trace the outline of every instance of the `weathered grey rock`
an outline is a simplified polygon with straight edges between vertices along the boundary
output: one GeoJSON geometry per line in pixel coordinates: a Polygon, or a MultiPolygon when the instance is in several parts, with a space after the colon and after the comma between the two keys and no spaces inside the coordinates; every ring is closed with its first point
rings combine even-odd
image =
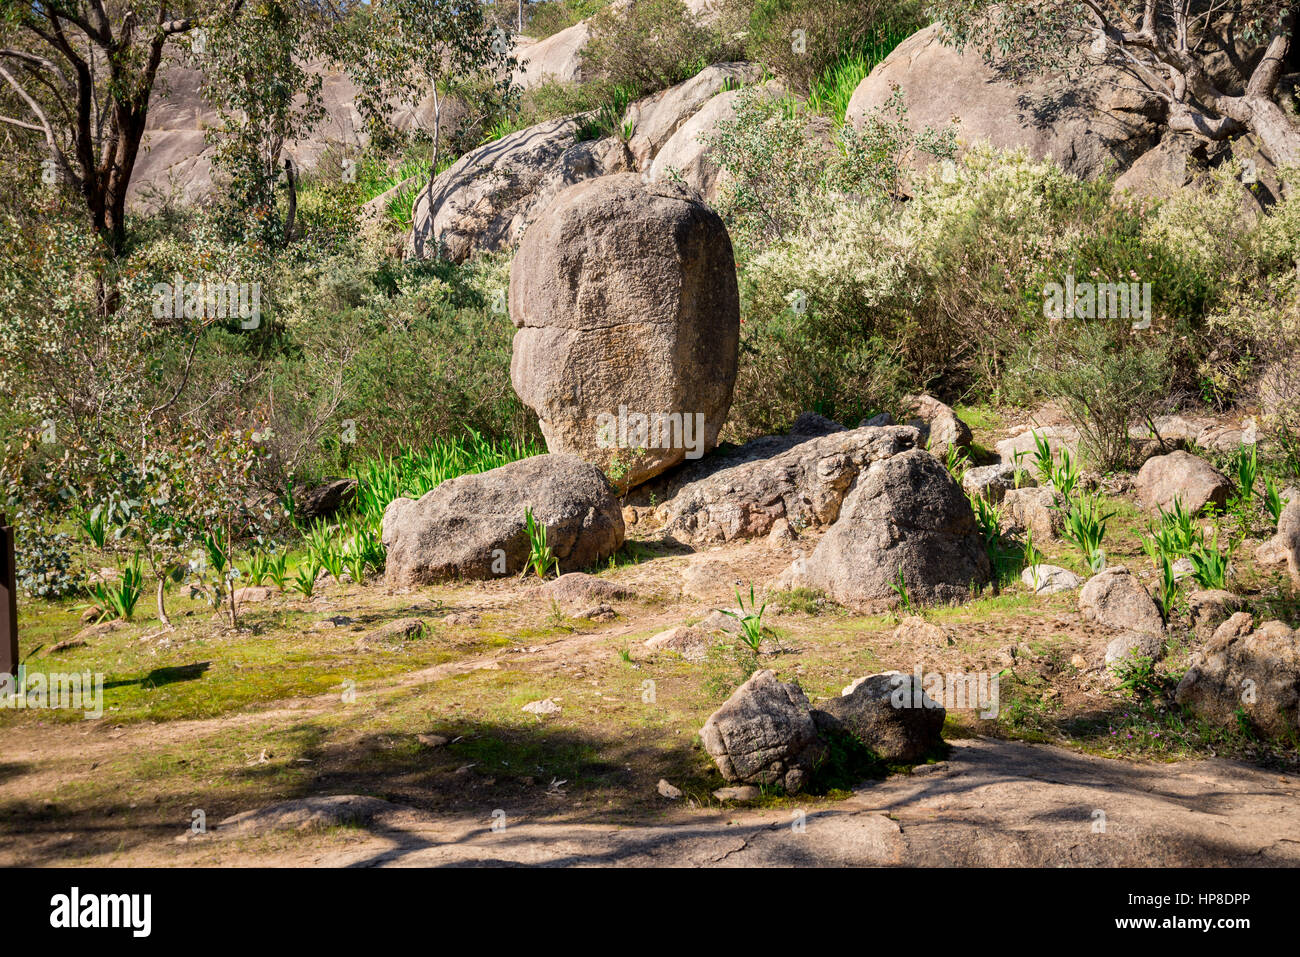
{"type": "Polygon", "coordinates": [[[514,248],[531,222],[568,186],[628,169],[630,159],[622,142],[615,138],[578,143],[576,134],[587,116],[581,115],[554,120],[515,132],[470,151],[421,190],[414,205],[412,233],[408,243],[408,254],[416,258],[445,258],[460,263],[474,253],[514,248]]]}
{"type": "Polygon", "coordinates": [[[308,522],[332,517],[354,501],[358,482],[351,477],[332,481],[300,493],[297,505],[297,515],[300,520],[308,522]]]}
{"type": "MultiPolygon", "coordinates": [[[[210,197],[214,188],[214,158],[218,146],[207,139],[206,131],[218,126],[221,117],[203,93],[204,77],[201,70],[169,59],[165,60],[149,103],[144,137],[128,190],[128,201],[132,208],[156,209],[166,201],[195,205],[210,197]]],[[[345,74],[319,62],[303,62],[302,67],[321,82],[322,120],[285,144],[284,151],[301,173],[330,167],[338,175],[340,146],[365,146],[369,136],[356,105],[357,88],[345,74]]],[[[432,115],[431,96],[418,103],[394,103],[388,119],[400,130],[429,129],[432,115]]],[[[442,135],[446,138],[456,132],[467,112],[464,104],[454,97],[442,97],[442,135]]]]}
{"type": "Polygon", "coordinates": [[[556,600],[563,605],[581,605],[585,607],[605,601],[622,600],[635,597],[631,589],[587,573],[579,572],[570,572],[562,575],[543,586],[542,592],[547,598],[556,600]]]}
{"type": "Polygon", "coordinates": [[[743,614],[739,609],[726,609],[733,614],[728,614],[722,610],[714,609],[694,627],[708,634],[722,632],[735,634],[741,631],[741,625],[737,618],[732,616],[743,614]]]}
{"type": "Polygon", "coordinates": [[[512,384],[523,402],[536,412],[550,451],[573,453],[600,466],[626,489],[713,448],[731,405],[739,336],[739,301],[731,242],[719,216],[674,186],[644,186],[638,177],[628,174],[581,183],[563,192],[528,231],[512,265],[509,301],[516,332],[511,367],[512,384]]]}
{"type": "Polygon", "coordinates": [[[954,410],[933,396],[925,394],[908,399],[909,410],[912,417],[905,423],[916,427],[921,434],[921,444],[940,457],[944,457],[950,447],[969,448],[973,438],[969,427],[956,414],[954,410]]]}
{"type": "Polygon", "coordinates": [[[521,37],[517,39],[516,57],[520,66],[514,72],[513,83],[520,88],[526,90],[547,82],[566,83],[576,83],[582,79],[581,54],[590,36],[589,23],[584,20],[540,40],[521,37]]]}
{"type": "Polygon", "coordinates": [[[1138,472],[1135,486],[1145,507],[1152,511],[1172,509],[1176,500],[1181,500],[1184,508],[1194,514],[1211,504],[1224,508],[1233,490],[1232,484],[1224,474],[1202,458],[1184,451],[1176,451],[1166,455],[1159,455],[1149,459],[1138,472]]]}
{"type": "MultiPolygon", "coordinates": [[[[681,125],[656,154],[647,174],[653,182],[679,181],[704,201],[712,203],[718,199],[723,185],[723,172],[709,145],[710,138],[716,135],[721,124],[735,120],[738,102],[745,91],[731,90],[714,95],[686,121],[681,125]]],[[[770,81],[758,90],[759,95],[777,97],[785,91],[777,81],[770,81]]]]}
{"type": "Polygon", "coordinates": [[[700,661],[706,658],[712,641],[709,632],[702,628],[686,626],[678,626],[657,634],[646,640],[645,646],[651,650],[675,652],[688,661],[700,661]]]}
{"type": "Polygon", "coordinates": [[[781,783],[789,794],[799,793],[807,782],[809,774],[824,754],[824,746],[818,736],[806,695],[795,685],[780,682],[772,670],[760,670],[736,690],[726,702],[708,718],[701,732],[702,745],[716,763],[724,779],[732,783],[765,784],[781,783]]]}
{"type": "Polygon", "coordinates": [[[1079,607],[1084,617],[1112,629],[1164,636],[1164,623],[1157,606],[1140,582],[1123,566],[1113,566],[1090,578],[1080,592],[1079,607]]]}
{"type": "Polygon", "coordinates": [[[1218,628],[1206,648],[1193,654],[1191,665],[1176,689],[1175,700],[1211,723],[1235,728],[1239,709],[1257,732],[1265,737],[1288,737],[1300,732],[1300,644],[1294,632],[1282,622],[1267,622],[1252,630],[1253,619],[1248,613],[1240,612],[1233,615],[1218,628]]]}
{"type": "Polygon", "coordinates": [[[1064,514],[1058,506],[1058,499],[1052,488],[1029,487],[1018,489],[1010,489],[1004,493],[1001,509],[1001,518],[1004,528],[1009,531],[1028,531],[1036,542],[1056,541],[1061,538],[1064,525],[1064,514]]]}
{"type": "Polygon", "coordinates": [[[894,671],[869,676],[853,683],[841,696],[821,703],[812,713],[819,732],[824,736],[847,732],[855,737],[884,761],[891,764],[904,764],[918,761],[939,744],[946,713],[942,705],[926,695],[914,676],[894,671]]]}
{"type": "Polygon", "coordinates": [[[614,491],[598,469],[572,456],[543,455],[521,460],[483,473],[465,475],[446,481],[416,501],[402,497],[390,503],[384,515],[382,540],[387,549],[387,581],[395,585],[424,584],[458,578],[484,579],[520,573],[530,552],[524,514],[530,507],[536,521],[546,526],[548,543],[563,570],[586,567],[608,557],[624,543],[624,525],[614,491]]]}
{"type": "Polygon", "coordinates": [[[1278,550],[1286,562],[1293,584],[1300,588],[1300,495],[1294,495],[1284,508],[1279,518],[1276,535],[1274,541],[1278,550]]]}
{"type": "Polygon", "coordinates": [[[1021,576],[1022,582],[1034,590],[1035,594],[1048,595],[1074,590],[1082,586],[1084,582],[1082,578],[1070,570],[1057,566],[1045,564],[1040,564],[1023,569],[1021,576]]]}
{"type": "Polygon", "coordinates": [[[1222,623],[1243,607],[1245,601],[1239,596],[1227,591],[1226,590],[1197,590],[1190,593],[1187,599],[1190,621],[1194,632],[1203,639],[1209,639],[1222,623]]]}
{"type": "Polygon", "coordinates": [[[962,479],[963,488],[971,495],[977,496],[995,504],[1002,502],[1006,493],[1017,488],[1033,488],[1038,484],[1028,463],[1024,463],[1019,470],[1012,464],[1002,463],[968,469],[962,479]]]}
{"type": "Polygon", "coordinates": [[[236,605],[264,602],[270,600],[274,593],[272,588],[265,586],[245,586],[235,590],[234,599],[236,605]]]}
{"type": "Polygon", "coordinates": [[[1112,669],[1138,658],[1157,660],[1163,657],[1165,644],[1162,637],[1147,633],[1137,632],[1125,632],[1112,640],[1107,646],[1105,660],[1107,667],[1112,669]]]}
{"type": "Polygon", "coordinates": [[[837,431],[793,444],[777,440],[758,439],[727,455],[713,455],[659,487],[667,496],[657,511],[666,533],[680,540],[698,544],[754,538],[768,534],[779,519],[804,529],[827,526],[837,521],[845,497],[863,470],[872,464],[916,447],[918,433],[908,426],[837,431]]]}
{"type": "Polygon", "coordinates": [[[1226,454],[1236,452],[1244,444],[1247,437],[1247,431],[1244,427],[1227,424],[1213,424],[1206,428],[1197,436],[1196,445],[1204,450],[1226,454]]]}
{"type": "Polygon", "coordinates": [[[988,583],[991,570],[969,502],[960,487],[933,455],[915,448],[873,463],[860,477],[841,507],[840,517],[825,534],[810,557],[795,563],[784,578],[792,584],[819,588],[843,605],[862,608],[891,600],[900,571],[912,602],[928,603],[965,601],[973,589],[988,583]]]}
{"type": "Polygon", "coordinates": [[[726,85],[750,83],[760,79],[762,69],[758,64],[742,62],[712,64],[690,79],[630,104],[623,120],[630,125],[633,131],[627,145],[638,170],[648,170],[653,159],[678,130],[714,97],[723,92],[726,85]]]}
{"type": "Polygon", "coordinates": [[[959,141],[965,147],[984,140],[1001,149],[1025,148],[1036,158],[1051,158],[1078,177],[1094,178],[1110,170],[1122,171],[1157,142],[1165,107],[1156,97],[1138,93],[1115,69],[1090,70],[1086,77],[1032,74],[1016,79],[997,64],[986,64],[977,43],[960,52],[944,43],[938,23],[920,31],[900,44],[857,88],[848,107],[847,121],[861,127],[868,114],[885,106],[898,89],[908,110],[906,120],[911,129],[956,127],[959,141]]]}
{"type": "Polygon", "coordinates": [[[1008,438],[995,443],[994,449],[1004,464],[1014,465],[1019,453],[1021,466],[1033,473],[1037,446],[1036,437],[1046,441],[1054,456],[1058,457],[1063,449],[1068,451],[1072,457],[1077,458],[1080,436],[1077,429],[1069,426],[1048,426],[1028,429],[1008,438]]]}

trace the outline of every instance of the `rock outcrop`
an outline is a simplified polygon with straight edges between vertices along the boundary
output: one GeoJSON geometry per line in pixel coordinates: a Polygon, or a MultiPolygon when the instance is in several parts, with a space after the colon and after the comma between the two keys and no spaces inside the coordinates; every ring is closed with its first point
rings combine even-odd
{"type": "Polygon", "coordinates": [[[629,169],[629,157],[623,144],[615,138],[579,141],[579,131],[589,116],[585,114],[550,121],[512,133],[468,152],[421,190],[415,203],[408,254],[417,258],[445,258],[459,263],[475,253],[512,248],[519,242],[530,222],[566,188],[581,182],[629,169]]]}
{"type": "Polygon", "coordinates": [[[755,82],[761,75],[761,68],[755,63],[736,62],[711,65],[690,79],[631,104],[623,120],[633,128],[628,147],[638,170],[648,170],[654,158],[672,138],[675,133],[715,97],[724,92],[727,86],[755,82]]]}
{"type": "Polygon", "coordinates": [[[912,602],[931,603],[962,601],[990,580],[991,569],[969,501],[957,483],[934,456],[922,450],[910,450],[871,465],[844,501],[838,521],[832,525],[809,558],[798,560],[784,576],[781,583],[819,588],[842,604],[860,609],[893,599],[900,576],[912,602]]]}
{"type": "Polygon", "coordinates": [[[1237,612],[1219,626],[1207,646],[1193,654],[1191,665],[1176,689],[1175,700],[1206,720],[1223,727],[1237,727],[1239,711],[1258,734],[1269,737],[1294,736],[1300,729],[1300,644],[1295,633],[1281,621],[1266,622],[1254,629],[1252,616],[1245,612],[1237,612]]]}
{"type": "Polygon", "coordinates": [[[917,431],[909,427],[869,427],[808,438],[784,448],[781,438],[760,439],[724,456],[721,452],[671,478],[691,478],[674,486],[666,482],[657,490],[665,500],[656,513],[666,533],[679,540],[696,544],[718,543],[767,535],[781,519],[799,529],[831,526],[840,516],[842,503],[859,476],[869,465],[917,447],[917,431]]]}
{"type": "Polygon", "coordinates": [[[1025,148],[1036,158],[1050,158],[1078,177],[1093,178],[1109,171],[1122,172],[1159,141],[1166,106],[1157,97],[1137,91],[1115,70],[1090,71],[1086,78],[1031,75],[1017,79],[999,63],[988,64],[974,44],[961,52],[943,42],[942,27],[936,23],[906,39],[855,90],[847,111],[847,121],[860,127],[873,112],[885,107],[898,89],[908,110],[906,121],[912,129],[956,127],[959,143],[965,147],[984,140],[1001,149],[1025,148]]]}

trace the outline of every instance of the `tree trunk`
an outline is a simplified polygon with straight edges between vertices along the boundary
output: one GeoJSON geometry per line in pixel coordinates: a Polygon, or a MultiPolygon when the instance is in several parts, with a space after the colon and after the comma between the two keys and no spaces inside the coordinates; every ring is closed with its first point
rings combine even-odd
{"type": "Polygon", "coordinates": [[[284,230],[284,242],[286,246],[292,241],[295,224],[297,203],[296,188],[296,176],[291,158],[285,157],[284,164],[286,175],[288,198],[284,230]]]}
{"type": "Polygon", "coordinates": [[[161,623],[165,626],[170,627],[171,623],[166,613],[164,596],[167,574],[165,570],[158,577],[158,581],[156,595],[157,613],[161,623]]]}
{"type": "Polygon", "coordinates": [[[1247,97],[1245,103],[1250,112],[1250,119],[1245,122],[1259,137],[1264,149],[1277,166],[1300,166],[1300,129],[1276,101],[1262,97],[1247,97]]]}

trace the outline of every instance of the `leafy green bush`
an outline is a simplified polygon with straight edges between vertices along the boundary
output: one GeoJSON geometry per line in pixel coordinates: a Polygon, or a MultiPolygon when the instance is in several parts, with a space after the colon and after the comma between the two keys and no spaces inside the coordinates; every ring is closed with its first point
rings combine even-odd
{"type": "Polygon", "coordinates": [[[807,94],[825,86],[824,76],[839,62],[851,61],[855,57],[876,49],[881,59],[912,32],[925,24],[920,3],[908,0],[739,0],[724,4],[723,27],[744,33],[747,58],[761,63],[790,83],[797,93],[807,94]]]}
{"type": "Polygon", "coordinates": [[[80,585],[72,570],[73,565],[70,549],[71,537],[64,532],[52,532],[40,526],[19,530],[15,539],[16,579],[19,588],[32,598],[57,599],[73,594],[80,590],[80,585]]]}
{"type": "Polygon", "coordinates": [[[589,39],[581,54],[583,79],[603,80],[619,87],[632,87],[645,94],[666,88],[689,78],[711,63],[732,58],[733,53],[718,32],[700,23],[681,0],[639,0],[631,5],[611,4],[591,18],[589,39]]]}

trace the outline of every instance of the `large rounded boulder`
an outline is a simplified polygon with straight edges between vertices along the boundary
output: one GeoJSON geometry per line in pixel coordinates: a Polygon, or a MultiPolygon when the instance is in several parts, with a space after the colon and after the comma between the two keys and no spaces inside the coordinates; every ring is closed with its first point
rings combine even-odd
{"type": "Polygon", "coordinates": [[[525,518],[530,509],[536,522],[546,527],[547,541],[562,571],[573,571],[601,562],[620,547],[624,540],[624,523],[614,491],[601,471],[574,456],[543,455],[525,459],[482,473],[464,475],[443,483],[417,500],[399,498],[390,503],[383,518],[382,539],[387,549],[387,579],[391,585],[427,584],[454,579],[487,579],[520,573],[531,553],[525,518]]]}
{"type": "Polygon", "coordinates": [[[989,583],[992,569],[970,504],[963,490],[933,454],[915,448],[871,465],[842,504],[840,516],[808,558],[795,563],[788,583],[819,588],[846,606],[867,609],[895,597],[900,579],[910,601],[924,603],[956,602],[970,598],[972,588],[989,583]]]}
{"type": "Polygon", "coordinates": [[[739,339],[739,301],[732,245],[718,214],[673,184],[645,185],[637,175],[625,174],[590,180],[568,188],[528,227],[513,263],[509,295],[510,315],[516,327],[511,373],[515,392],[536,412],[550,452],[575,454],[607,471],[623,488],[630,488],[689,458],[698,458],[714,447],[731,405],[739,339]]]}
{"type": "MultiPolygon", "coordinates": [[[[988,63],[975,43],[960,51],[945,41],[942,25],[935,24],[922,29],[899,45],[854,91],[845,120],[861,130],[878,111],[889,115],[893,98],[900,93],[907,111],[905,121],[914,132],[930,127],[939,131],[954,126],[962,147],[986,140],[999,149],[1025,148],[1037,159],[1050,158],[1080,178],[1094,178],[1107,172],[1125,170],[1158,141],[1166,108],[1156,95],[1137,91],[1118,70],[1107,67],[1090,70],[1084,78],[1051,73],[1017,75],[1003,62],[988,63]]],[[[919,150],[913,161],[922,162],[925,156],[919,150]]]]}

